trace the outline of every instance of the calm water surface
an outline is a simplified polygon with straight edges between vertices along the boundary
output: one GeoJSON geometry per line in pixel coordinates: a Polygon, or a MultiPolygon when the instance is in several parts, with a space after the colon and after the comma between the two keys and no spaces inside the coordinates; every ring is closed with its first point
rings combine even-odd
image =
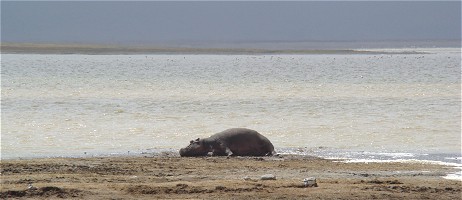
{"type": "Polygon", "coordinates": [[[385,155],[397,156],[418,155],[441,155],[441,160],[451,155],[460,158],[461,142],[461,66],[460,49],[420,49],[428,54],[268,55],[61,55],[3,54],[1,58],[1,158],[98,155],[152,152],[168,149],[175,151],[188,144],[191,139],[206,137],[214,133],[233,127],[245,127],[254,129],[267,136],[273,143],[278,151],[339,156],[349,151],[362,156],[373,154],[375,158],[385,155]]]}

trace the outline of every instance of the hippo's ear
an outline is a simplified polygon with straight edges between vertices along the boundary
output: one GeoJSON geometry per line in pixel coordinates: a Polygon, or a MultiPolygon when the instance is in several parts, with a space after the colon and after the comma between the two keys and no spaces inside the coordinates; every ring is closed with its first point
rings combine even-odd
{"type": "Polygon", "coordinates": [[[198,138],[194,141],[199,141],[201,139],[199,138],[198,138]]]}

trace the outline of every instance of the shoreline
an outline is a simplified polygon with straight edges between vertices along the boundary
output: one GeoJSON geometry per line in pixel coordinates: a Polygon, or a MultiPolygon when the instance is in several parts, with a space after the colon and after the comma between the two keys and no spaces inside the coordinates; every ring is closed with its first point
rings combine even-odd
{"type": "MultiPolygon", "coordinates": [[[[456,164],[462,164],[462,155],[458,152],[427,152],[405,151],[369,151],[358,149],[339,149],[331,147],[324,147],[284,147],[276,148],[275,150],[278,154],[283,155],[310,156],[334,160],[349,160],[353,162],[381,162],[415,160],[456,164]]],[[[154,156],[173,155],[179,156],[178,152],[180,147],[167,147],[163,148],[152,148],[135,150],[131,149],[123,151],[85,151],[63,154],[50,154],[53,152],[44,152],[27,156],[16,156],[5,157],[5,152],[0,155],[0,160],[28,160],[37,159],[60,158],[81,158],[104,157],[120,157],[131,156],[138,157],[148,155],[154,156]]]]}
{"type": "Polygon", "coordinates": [[[218,198],[224,199],[241,198],[282,198],[297,199],[301,198],[342,199],[385,199],[394,198],[417,199],[421,198],[456,199],[460,198],[462,181],[444,179],[440,176],[456,170],[441,165],[417,163],[348,163],[308,156],[284,155],[269,157],[209,157],[185,158],[170,154],[141,156],[100,157],[88,158],[61,158],[18,160],[1,160],[1,178],[0,198],[82,198],[98,199],[115,198],[126,199],[135,197],[139,199],[168,198],[180,199],[189,198],[211,199],[218,198]],[[304,187],[302,180],[309,177],[316,177],[318,187],[304,187]],[[270,174],[275,176],[277,180],[261,180],[261,175],[270,174]],[[31,183],[34,189],[26,189],[31,183]]]}
{"type": "MultiPolygon", "coordinates": [[[[441,176],[442,178],[462,181],[462,165],[461,160],[462,158],[460,154],[432,154],[426,154],[412,153],[379,153],[363,152],[361,156],[356,155],[361,152],[349,152],[341,155],[337,154],[335,157],[332,151],[322,152],[313,152],[313,150],[305,151],[299,148],[290,151],[286,150],[277,154],[277,156],[286,156],[302,158],[317,158],[325,160],[329,160],[334,162],[351,163],[364,163],[387,164],[391,163],[412,164],[437,165],[448,168],[454,169],[453,171],[441,176]]],[[[48,159],[82,159],[105,158],[109,159],[114,158],[133,157],[131,158],[152,157],[180,157],[177,150],[169,149],[162,149],[152,150],[148,151],[119,153],[112,153],[106,154],[102,153],[94,154],[85,152],[83,155],[64,155],[29,157],[22,157],[0,158],[0,161],[10,162],[21,161],[29,161],[48,159]]]]}
{"type": "MultiPolygon", "coordinates": [[[[302,158],[307,157],[315,157],[320,159],[329,160],[336,162],[351,163],[369,163],[386,164],[391,163],[414,164],[427,164],[436,165],[456,169],[461,169],[453,173],[448,173],[441,177],[462,181],[462,159],[461,154],[455,153],[437,153],[399,152],[381,152],[359,151],[348,151],[336,149],[331,149],[323,147],[317,148],[283,148],[277,150],[279,156],[293,156],[302,158]]],[[[20,161],[50,159],[75,159],[110,158],[130,157],[137,158],[149,156],[152,157],[180,157],[178,149],[170,148],[152,148],[141,151],[129,151],[124,153],[118,152],[109,153],[85,152],[81,154],[51,155],[44,156],[18,157],[0,157],[0,162],[20,161]]]]}
{"type": "Polygon", "coordinates": [[[311,55],[326,54],[330,55],[347,54],[426,54],[426,52],[420,52],[411,50],[395,51],[391,52],[373,48],[369,49],[358,48],[358,49],[353,48],[325,49],[281,49],[259,48],[248,48],[232,47],[228,48],[220,47],[180,47],[158,46],[133,46],[111,45],[74,44],[52,44],[30,43],[1,43],[1,54],[72,54],[95,55],[125,55],[148,54],[171,54],[175,55],[180,54],[194,54],[239,55],[258,55],[267,54],[271,55],[278,54],[290,54],[311,55]]]}

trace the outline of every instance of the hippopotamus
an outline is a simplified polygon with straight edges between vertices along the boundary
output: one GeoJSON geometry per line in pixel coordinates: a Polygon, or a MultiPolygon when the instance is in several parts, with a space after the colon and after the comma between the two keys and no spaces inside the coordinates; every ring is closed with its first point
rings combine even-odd
{"type": "Polygon", "coordinates": [[[202,139],[198,138],[195,140],[191,140],[189,145],[186,147],[179,150],[180,156],[185,157],[190,157],[207,156],[211,152],[213,156],[271,156],[274,152],[275,154],[273,145],[267,138],[256,131],[244,128],[232,128],[215,134],[207,138],[202,139]]]}

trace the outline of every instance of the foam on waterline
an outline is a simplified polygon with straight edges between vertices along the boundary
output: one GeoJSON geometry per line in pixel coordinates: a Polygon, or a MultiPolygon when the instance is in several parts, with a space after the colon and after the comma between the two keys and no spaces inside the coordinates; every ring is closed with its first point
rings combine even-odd
{"type": "Polygon", "coordinates": [[[457,180],[462,181],[462,167],[456,167],[454,168],[459,169],[459,171],[454,173],[450,173],[443,177],[443,178],[451,180],[457,180]]]}
{"type": "Polygon", "coordinates": [[[404,159],[388,160],[368,159],[350,159],[346,160],[340,161],[335,161],[333,162],[354,163],[414,163],[431,164],[447,166],[449,166],[459,170],[459,171],[454,173],[450,173],[445,176],[442,176],[442,178],[453,180],[458,180],[462,181],[462,164],[458,163],[454,163],[438,161],[425,160],[409,159],[404,159]]]}

